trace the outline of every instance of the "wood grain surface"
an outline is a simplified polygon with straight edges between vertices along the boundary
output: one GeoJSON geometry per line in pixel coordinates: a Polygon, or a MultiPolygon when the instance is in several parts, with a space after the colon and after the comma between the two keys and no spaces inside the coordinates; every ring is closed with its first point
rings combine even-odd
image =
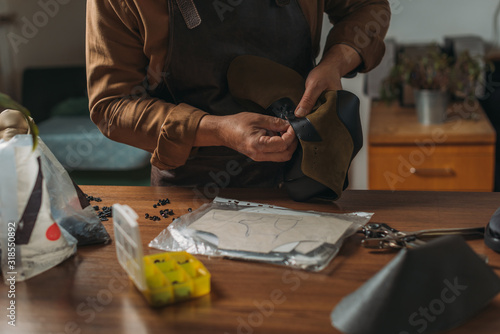
{"type": "Polygon", "coordinates": [[[424,190],[443,191],[492,191],[494,183],[495,150],[496,132],[478,103],[457,103],[450,105],[448,118],[443,124],[423,125],[418,122],[415,108],[403,107],[396,103],[389,104],[379,101],[372,103],[368,135],[369,189],[376,190],[411,190],[420,191],[424,190]]]}
{"type": "Polygon", "coordinates": [[[495,145],[443,145],[435,146],[426,151],[416,146],[407,145],[389,146],[374,145],[368,148],[369,156],[369,189],[376,190],[406,190],[461,191],[492,191],[494,186],[495,158],[495,145]]]}
{"type": "MultiPolygon", "coordinates": [[[[355,235],[346,241],[338,255],[325,270],[316,273],[294,270],[280,266],[197,256],[212,274],[212,293],[198,299],[156,309],[151,309],[130,281],[117,262],[114,244],[80,247],[75,256],[52,269],[25,282],[19,282],[16,286],[17,327],[7,325],[7,286],[0,286],[0,333],[197,333],[339,333],[330,323],[330,313],[343,297],[354,291],[375,274],[395,256],[396,252],[374,252],[360,247],[360,235],[355,235]]],[[[335,203],[318,201],[306,203],[296,203],[288,199],[285,193],[279,190],[257,189],[222,189],[217,191],[219,196],[283,206],[298,209],[331,212],[351,212],[356,211],[375,212],[371,222],[384,222],[398,229],[410,231],[425,228],[464,227],[485,226],[492,214],[500,204],[500,193],[348,191],[335,203]]],[[[86,194],[103,198],[100,206],[118,203],[130,205],[138,214],[145,254],[159,252],[146,245],[166,227],[171,220],[151,221],[144,218],[145,213],[158,214],[159,210],[152,207],[159,199],[168,197],[171,202],[167,207],[173,209],[177,216],[187,213],[189,208],[196,209],[204,202],[191,188],[84,186],[86,194]]],[[[500,294],[480,313],[449,333],[498,333],[500,326],[500,294]]],[[[500,275],[500,255],[487,248],[482,240],[472,240],[468,243],[476,252],[487,255],[491,265],[500,275]]],[[[113,238],[112,219],[104,224],[113,238]]]]}

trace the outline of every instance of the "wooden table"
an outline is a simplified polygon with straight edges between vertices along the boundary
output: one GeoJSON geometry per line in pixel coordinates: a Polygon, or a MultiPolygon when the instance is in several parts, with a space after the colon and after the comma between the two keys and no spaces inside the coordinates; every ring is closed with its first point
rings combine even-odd
{"type": "MultiPolygon", "coordinates": [[[[129,281],[117,261],[114,244],[80,247],[76,255],[55,268],[16,286],[17,324],[15,328],[10,327],[4,314],[0,319],[0,333],[210,333],[340,333],[330,325],[329,314],[342,298],[355,290],[376,273],[395,256],[394,252],[375,253],[361,247],[359,234],[346,241],[339,254],[324,271],[317,273],[291,270],[285,267],[198,256],[212,274],[212,293],[198,299],[158,309],[151,309],[141,295],[129,281]]],[[[330,212],[349,212],[358,211],[375,212],[371,222],[384,222],[402,230],[414,230],[423,228],[484,226],[500,203],[500,193],[415,192],[365,191],[348,191],[335,203],[322,202],[296,203],[288,199],[285,193],[278,190],[222,189],[219,196],[284,206],[304,210],[309,209],[330,212]]],[[[101,197],[103,201],[98,205],[129,204],[139,215],[145,254],[158,251],[147,248],[148,242],[167,226],[166,220],[155,222],[143,218],[145,213],[156,213],[152,205],[162,198],[168,197],[171,201],[170,207],[179,215],[186,213],[189,207],[196,209],[202,202],[192,190],[182,188],[86,186],[82,189],[90,195],[101,197]]],[[[500,326],[500,294],[484,310],[451,333],[498,333],[500,326]]],[[[500,254],[495,253],[485,246],[482,240],[472,240],[468,243],[477,252],[488,256],[492,267],[500,275],[500,254]]],[[[4,284],[0,288],[0,313],[6,312],[7,288],[4,284]]],[[[104,224],[113,237],[112,220],[104,224]]]]}
{"type": "Polygon", "coordinates": [[[389,104],[379,101],[372,102],[368,137],[369,175],[369,188],[375,190],[429,190],[452,191],[492,191],[494,183],[495,145],[496,133],[479,104],[458,103],[450,105],[447,119],[443,124],[423,125],[418,122],[415,108],[402,107],[395,103],[389,104]]]}

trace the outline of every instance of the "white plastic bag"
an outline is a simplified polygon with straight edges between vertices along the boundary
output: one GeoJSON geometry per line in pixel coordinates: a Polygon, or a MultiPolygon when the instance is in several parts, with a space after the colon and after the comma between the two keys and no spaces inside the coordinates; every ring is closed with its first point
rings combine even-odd
{"type": "Polygon", "coordinates": [[[68,173],[41,139],[39,137],[37,149],[40,152],[42,161],[42,168],[49,192],[51,212],[56,222],[78,240],[78,246],[93,244],[98,244],[110,242],[110,237],[101,222],[95,211],[80,188],[73,182],[68,173]]]}
{"type": "Polygon", "coordinates": [[[5,280],[15,274],[17,281],[23,281],[55,266],[75,253],[77,241],[56,223],[51,214],[50,201],[46,182],[42,168],[42,160],[39,150],[33,151],[31,137],[27,135],[13,137],[9,142],[0,141],[0,244],[2,251],[2,270],[5,280]]]}

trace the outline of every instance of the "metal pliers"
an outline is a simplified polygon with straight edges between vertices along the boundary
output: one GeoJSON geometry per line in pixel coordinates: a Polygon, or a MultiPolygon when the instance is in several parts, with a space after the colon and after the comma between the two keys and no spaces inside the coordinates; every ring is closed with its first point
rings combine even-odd
{"type": "Polygon", "coordinates": [[[365,238],[362,240],[362,244],[365,248],[376,249],[392,249],[411,248],[425,244],[427,239],[447,235],[460,235],[470,237],[484,237],[485,227],[461,228],[429,229],[412,232],[405,232],[397,230],[384,223],[372,223],[362,227],[358,232],[364,234],[365,238]]]}

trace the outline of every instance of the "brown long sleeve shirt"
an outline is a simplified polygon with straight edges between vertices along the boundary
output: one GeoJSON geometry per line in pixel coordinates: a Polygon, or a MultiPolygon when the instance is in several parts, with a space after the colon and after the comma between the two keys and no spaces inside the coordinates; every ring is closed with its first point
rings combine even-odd
{"type": "MultiPolygon", "coordinates": [[[[192,149],[199,122],[206,112],[185,104],[176,105],[151,96],[150,92],[160,85],[169,47],[168,43],[169,23],[167,1],[147,0],[87,0],[87,35],[86,40],[88,91],[90,102],[91,117],[106,137],[152,152],[152,164],[161,169],[173,169],[185,163],[192,149]]],[[[322,26],[323,12],[327,13],[334,26],[328,34],[325,51],[335,44],[346,44],[354,48],[361,56],[363,64],[359,70],[364,73],[379,64],[385,50],[383,39],[389,26],[390,12],[387,0],[298,0],[300,5],[310,27],[314,50],[318,53],[322,26]]]]}

